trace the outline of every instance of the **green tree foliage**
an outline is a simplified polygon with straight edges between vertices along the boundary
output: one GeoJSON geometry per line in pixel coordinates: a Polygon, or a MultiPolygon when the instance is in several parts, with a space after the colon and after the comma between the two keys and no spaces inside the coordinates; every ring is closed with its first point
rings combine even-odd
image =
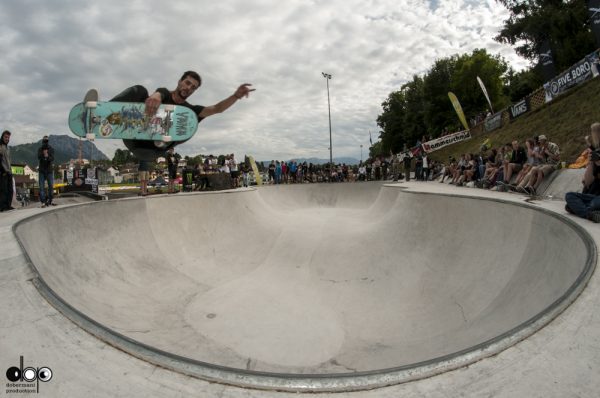
{"type": "MultiPolygon", "coordinates": [[[[448,92],[452,90],[451,83],[457,60],[456,56],[446,58],[437,60],[424,78],[424,97],[426,100],[424,104],[424,118],[426,130],[431,133],[436,132],[433,136],[438,136],[439,132],[446,128],[453,130],[459,127],[459,122],[448,98],[448,92]]],[[[414,144],[414,141],[409,144],[414,144]]]]}
{"type": "Polygon", "coordinates": [[[477,49],[470,55],[463,55],[457,58],[451,80],[451,90],[459,98],[466,116],[475,114],[485,111],[489,108],[484,94],[477,80],[477,76],[483,81],[493,106],[494,110],[498,110],[508,105],[509,101],[503,90],[503,77],[506,73],[508,68],[506,63],[500,56],[491,56],[483,49],[477,49]]]}
{"type": "Polygon", "coordinates": [[[123,165],[127,163],[137,163],[137,159],[135,157],[129,150],[123,149],[117,149],[112,160],[112,165],[116,167],[119,166],[123,165]]]}
{"type": "Polygon", "coordinates": [[[578,61],[596,48],[595,40],[591,31],[586,2],[582,0],[497,0],[509,10],[510,16],[508,20],[504,21],[504,26],[495,40],[512,45],[517,53],[525,58],[537,63],[542,45],[545,40],[549,40],[557,70],[562,70],[567,68],[578,61]]]}
{"type": "Polygon", "coordinates": [[[375,154],[387,154],[391,151],[396,153],[404,149],[405,144],[410,147],[423,137],[439,137],[444,129],[455,131],[462,128],[448,97],[448,91],[454,92],[458,97],[468,118],[485,111],[489,107],[477,80],[478,75],[485,84],[495,109],[500,109],[510,102],[504,90],[503,76],[507,71],[507,64],[502,58],[490,55],[484,50],[476,50],[471,54],[438,59],[424,77],[414,76],[412,80],[402,85],[400,90],[391,93],[382,105],[383,113],[378,116],[377,121],[380,131],[381,144],[375,154]]]}
{"type": "Polygon", "coordinates": [[[405,141],[402,128],[404,121],[404,116],[406,112],[406,102],[404,93],[400,91],[390,93],[387,99],[382,103],[383,113],[378,116],[377,121],[378,126],[382,129],[380,133],[381,141],[374,143],[370,148],[369,153],[371,157],[382,154],[382,149],[396,151],[404,145],[405,141]]]}
{"type": "Polygon", "coordinates": [[[503,88],[505,96],[509,98],[511,103],[519,101],[543,85],[544,81],[543,81],[541,73],[536,72],[534,69],[529,69],[518,72],[516,72],[511,68],[507,73],[505,79],[505,84],[503,88]]]}

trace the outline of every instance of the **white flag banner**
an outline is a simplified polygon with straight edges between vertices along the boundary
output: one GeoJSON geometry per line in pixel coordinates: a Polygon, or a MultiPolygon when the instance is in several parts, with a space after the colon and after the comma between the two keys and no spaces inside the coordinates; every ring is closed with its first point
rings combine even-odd
{"type": "Polygon", "coordinates": [[[490,108],[490,110],[492,114],[494,113],[490,98],[489,97],[488,93],[485,86],[483,82],[480,78],[481,77],[477,76],[477,80],[482,90],[490,108]]]}

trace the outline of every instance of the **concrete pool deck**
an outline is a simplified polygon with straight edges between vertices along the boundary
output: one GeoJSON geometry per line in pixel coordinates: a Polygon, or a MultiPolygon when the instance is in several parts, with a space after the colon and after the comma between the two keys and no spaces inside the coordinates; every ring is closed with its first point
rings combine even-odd
{"type": "MultiPolygon", "coordinates": [[[[92,396],[219,396],[234,397],[263,396],[284,397],[291,393],[247,389],[208,382],[165,369],[135,358],[107,344],[79,328],[44,300],[32,283],[36,275],[29,266],[12,230],[14,223],[30,216],[44,213],[46,209],[28,209],[4,214],[0,220],[0,231],[3,243],[0,292],[3,320],[0,351],[4,368],[17,365],[22,355],[26,365],[51,367],[54,373],[52,381],[40,384],[40,391],[50,396],[76,396],[85,394],[92,396]]],[[[577,300],[547,325],[529,337],[496,355],[446,373],[416,381],[364,391],[336,393],[342,397],[419,396],[596,396],[600,389],[600,381],[595,377],[600,369],[600,316],[596,313],[600,303],[598,279],[595,273],[577,300]]],[[[491,199],[524,204],[524,196],[448,186],[435,183],[412,183],[396,184],[403,189],[398,195],[418,197],[420,202],[442,197],[451,201],[457,195],[491,199]],[[419,192],[435,195],[409,195],[419,192]]],[[[600,225],[566,215],[562,201],[539,201],[524,205],[559,214],[585,229],[597,245],[600,234],[600,225]]],[[[149,198],[147,205],[152,206],[148,214],[157,214],[157,225],[164,225],[166,221],[155,209],[160,208],[159,202],[170,200],[193,200],[200,193],[178,197],[149,198]]],[[[306,206],[297,192],[293,195],[299,202],[289,200],[278,209],[282,217],[306,206]]],[[[368,202],[374,198],[363,192],[362,200],[340,195],[334,204],[345,202],[343,208],[351,207],[354,200],[368,202]]],[[[291,366],[320,362],[318,357],[328,358],[326,353],[316,351],[291,366]]],[[[325,336],[333,353],[338,342],[334,324],[327,322],[332,331],[325,336]]],[[[382,206],[370,211],[368,218],[380,216],[389,220],[383,201],[382,206]]],[[[279,356],[264,358],[266,363],[284,364],[289,358],[279,352],[279,356]]],[[[310,334],[311,329],[299,323],[290,322],[290,330],[296,327],[301,335],[310,334]]],[[[331,205],[331,194],[315,198],[320,207],[331,205]]],[[[283,241],[294,242],[293,231],[277,231],[277,237],[288,234],[283,241]]],[[[273,187],[265,187],[263,196],[268,204],[273,187]]],[[[522,218],[535,211],[518,205],[522,218]]],[[[310,221],[306,213],[301,215],[308,228],[317,228],[310,221]]],[[[70,240],[75,241],[79,235],[85,243],[90,241],[75,230],[70,240]]],[[[478,202],[470,198],[459,202],[468,204],[467,209],[478,202]]],[[[277,222],[269,220],[264,231],[271,230],[277,222]]],[[[225,313],[224,307],[209,313],[215,315],[225,313]]],[[[563,250],[567,256],[573,248],[569,243],[563,250]]],[[[295,256],[300,263],[304,254],[301,249],[295,256]]],[[[407,364],[419,360],[418,356],[405,359],[407,364]]],[[[69,208],[53,210],[57,217],[69,208]]],[[[363,370],[378,369],[365,362],[363,370]]],[[[143,199],[131,199],[129,203],[139,205],[143,199]]],[[[176,242],[158,242],[168,247],[176,242]]],[[[233,195],[250,195],[237,190],[233,195]]],[[[283,244],[272,249],[276,251],[285,248],[283,244]]],[[[99,207],[81,206],[90,211],[99,207]]],[[[311,238],[320,241],[316,231],[311,238]]],[[[213,338],[218,340],[218,332],[213,332],[213,338]]],[[[488,208],[485,214],[496,214],[488,208]]],[[[291,342],[284,339],[282,347],[291,342]]],[[[334,280],[326,275],[321,279],[334,280]]],[[[281,263],[281,256],[273,262],[281,263]]],[[[393,367],[393,361],[384,367],[393,367]]],[[[289,251],[280,255],[291,255],[289,251]]]]}

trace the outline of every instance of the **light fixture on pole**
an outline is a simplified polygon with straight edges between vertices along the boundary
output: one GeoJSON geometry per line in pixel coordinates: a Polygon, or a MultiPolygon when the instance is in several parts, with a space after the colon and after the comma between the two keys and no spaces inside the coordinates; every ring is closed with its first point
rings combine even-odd
{"type": "Polygon", "coordinates": [[[323,72],[322,73],[323,77],[326,79],[327,85],[328,108],[329,120],[329,126],[330,144],[329,148],[330,152],[330,167],[333,167],[332,154],[332,138],[331,121],[330,102],[329,89],[329,85],[328,83],[332,76],[331,74],[327,74],[323,72]]]}

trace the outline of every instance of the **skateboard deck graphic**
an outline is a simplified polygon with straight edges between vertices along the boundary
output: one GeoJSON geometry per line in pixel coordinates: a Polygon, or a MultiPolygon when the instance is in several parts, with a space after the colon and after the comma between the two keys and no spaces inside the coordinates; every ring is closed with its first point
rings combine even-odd
{"type": "Polygon", "coordinates": [[[150,117],[145,116],[145,103],[112,102],[97,101],[97,90],[90,90],[86,95],[83,102],[76,105],[71,109],[69,116],[69,127],[74,134],[89,139],[99,138],[104,139],[114,139],[160,141],[166,142],[187,140],[195,134],[198,124],[196,114],[189,108],[179,105],[161,105],[155,115],[150,117]]]}

